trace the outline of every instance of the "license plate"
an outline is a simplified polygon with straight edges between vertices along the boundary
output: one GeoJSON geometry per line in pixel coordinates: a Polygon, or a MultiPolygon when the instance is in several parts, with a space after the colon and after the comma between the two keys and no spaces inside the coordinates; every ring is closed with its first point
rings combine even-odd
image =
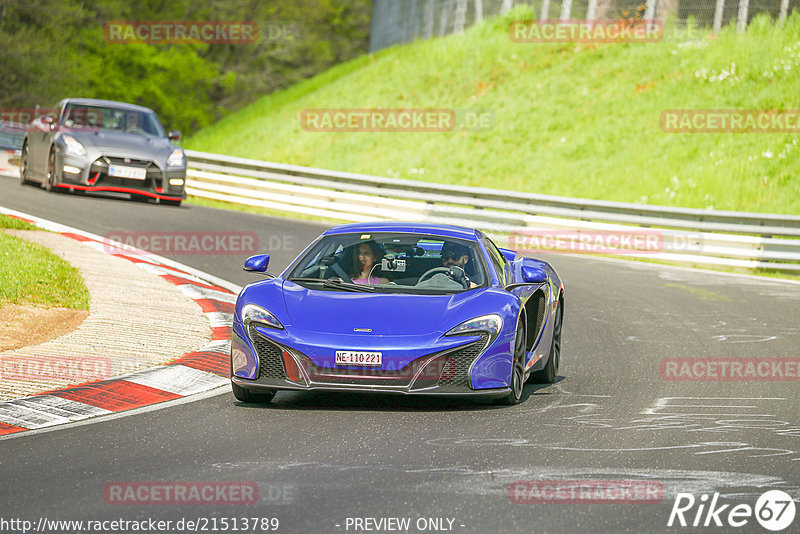
{"type": "Polygon", "coordinates": [[[146,179],[147,170],[143,168],[123,166],[109,166],[109,176],[142,180],[146,179]]]}
{"type": "Polygon", "coordinates": [[[341,365],[382,366],[382,352],[350,351],[336,351],[335,360],[335,364],[341,365]]]}

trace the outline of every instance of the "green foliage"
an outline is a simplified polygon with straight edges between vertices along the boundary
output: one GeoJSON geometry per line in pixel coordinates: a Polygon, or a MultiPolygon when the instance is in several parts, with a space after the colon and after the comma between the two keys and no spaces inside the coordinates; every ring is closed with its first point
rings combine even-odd
{"type": "Polygon", "coordinates": [[[189,148],[260,159],[384,176],[570,196],[690,207],[800,214],[800,145],[796,133],[666,133],[658,120],[663,109],[702,109],[795,110],[800,108],[800,13],[795,12],[780,29],[767,17],[757,17],[744,35],[727,26],[717,35],[696,27],[687,30],[667,26],[662,43],[542,44],[510,42],[508,31],[510,21],[534,16],[529,8],[519,8],[501,18],[492,18],[462,34],[390,48],[337,66],[316,77],[270,95],[187,139],[189,148]],[[443,108],[489,110],[494,114],[495,126],[487,131],[458,131],[439,133],[323,133],[303,130],[298,119],[302,110],[310,108],[370,108],[443,108]]]}
{"type": "Polygon", "coordinates": [[[372,2],[368,0],[291,0],[256,2],[249,0],[175,1],[147,0],[132,2],[121,0],[3,0],[0,8],[0,108],[32,108],[37,105],[47,107],[66,97],[105,98],[144,105],[157,111],[167,129],[174,128],[190,133],[268,93],[289,86],[367,50],[372,2]],[[261,40],[252,44],[136,44],[107,42],[103,25],[114,21],[255,21],[260,29],[261,40]]]}

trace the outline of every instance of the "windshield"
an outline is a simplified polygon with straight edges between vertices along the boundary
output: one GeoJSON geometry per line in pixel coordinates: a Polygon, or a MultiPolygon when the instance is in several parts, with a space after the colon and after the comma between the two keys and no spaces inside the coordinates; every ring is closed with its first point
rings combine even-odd
{"type": "Polygon", "coordinates": [[[110,107],[69,104],[64,113],[63,125],[68,128],[81,129],[93,129],[117,131],[128,133],[148,136],[165,137],[164,130],[154,113],[150,112],[123,109],[110,107]]]}
{"type": "Polygon", "coordinates": [[[373,233],[369,234],[345,234],[325,236],[300,259],[288,277],[297,283],[315,289],[338,290],[348,289],[346,285],[368,286],[376,292],[387,292],[421,294],[438,294],[460,292],[485,285],[487,280],[485,263],[477,243],[460,239],[424,234],[402,233],[373,233]]]}

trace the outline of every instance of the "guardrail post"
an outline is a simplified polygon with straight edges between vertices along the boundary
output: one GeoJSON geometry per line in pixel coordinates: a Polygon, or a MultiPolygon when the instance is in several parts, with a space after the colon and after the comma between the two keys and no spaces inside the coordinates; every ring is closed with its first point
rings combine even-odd
{"type": "Polygon", "coordinates": [[[739,4],[737,20],[737,32],[741,33],[745,32],[747,24],[748,10],[749,4],[749,0],[739,0],[739,4]]]}
{"type": "Polygon", "coordinates": [[[424,33],[425,39],[429,39],[433,37],[434,23],[434,4],[435,0],[426,0],[426,3],[424,13],[424,33]]]}
{"type": "Polygon", "coordinates": [[[549,10],[550,0],[543,0],[539,19],[542,20],[548,20],[549,14],[549,10]]]}
{"type": "Polygon", "coordinates": [[[483,17],[483,0],[475,0],[475,21],[476,23],[482,21],[483,17]]]}
{"type": "Polygon", "coordinates": [[[721,29],[722,20],[725,0],[716,0],[715,11],[714,19],[712,28],[715,33],[720,31],[721,29]]]}
{"type": "Polygon", "coordinates": [[[597,0],[589,0],[586,18],[591,21],[596,19],[597,4],[597,0]]]}
{"type": "Polygon", "coordinates": [[[465,24],[466,15],[467,7],[467,0],[456,0],[456,5],[454,17],[453,33],[459,33],[463,32],[465,24]]]}
{"type": "Polygon", "coordinates": [[[781,0],[779,19],[780,26],[784,25],[788,12],[789,0],[781,0]]]}
{"type": "Polygon", "coordinates": [[[647,26],[648,30],[653,28],[653,22],[655,15],[656,4],[656,0],[647,0],[646,5],[645,15],[644,17],[646,21],[647,26]]]}
{"type": "Polygon", "coordinates": [[[572,0],[562,0],[562,7],[560,16],[560,20],[569,20],[571,14],[572,0]]]}

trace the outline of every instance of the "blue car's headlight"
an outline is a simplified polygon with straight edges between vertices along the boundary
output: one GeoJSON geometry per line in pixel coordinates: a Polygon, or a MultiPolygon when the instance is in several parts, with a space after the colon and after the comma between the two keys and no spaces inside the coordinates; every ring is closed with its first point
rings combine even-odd
{"type": "Polygon", "coordinates": [[[486,346],[487,348],[494,341],[501,331],[503,323],[501,316],[494,314],[490,314],[471,319],[462,323],[448,331],[445,335],[447,336],[464,335],[486,333],[489,337],[486,346]]]}
{"type": "Polygon", "coordinates": [[[66,153],[71,155],[78,156],[85,156],[87,153],[86,148],[79,142],[72,137],[73,136],[65,135],[62,138],[64,142],[65,146],[66,153]]]}
{"type": "Polygon", "coordinates": [[[270,312],[254,304],[246,304],[242,310],[242,321],[246,326],[252,322],[258,323],[270,327],[278,329],[284,329],[284,328],[280,321],[270,312]]]}
{"type": "Polygon", "coordinates": [[[168,158],[166,163],[168,167],[184,167],[186,162],[185,157],[183,150],[176,148],[172,152],[168,158]]]}

